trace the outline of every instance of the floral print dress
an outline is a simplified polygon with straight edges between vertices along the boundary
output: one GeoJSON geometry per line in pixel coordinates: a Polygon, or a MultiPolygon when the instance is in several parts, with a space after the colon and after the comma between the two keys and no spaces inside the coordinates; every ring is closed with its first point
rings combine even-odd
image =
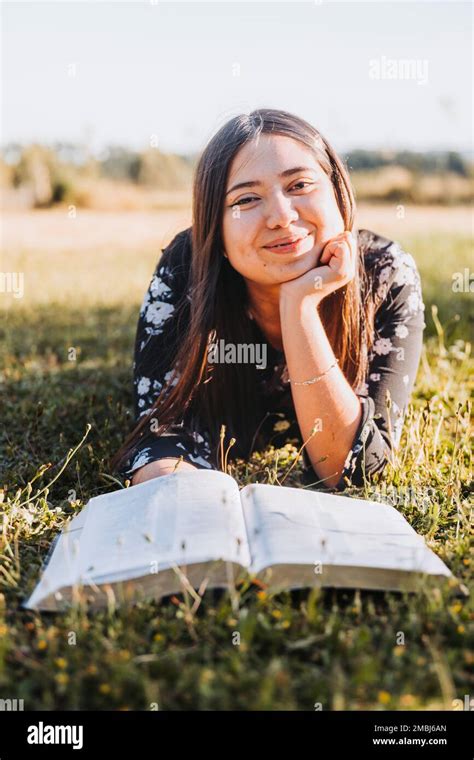
{"type": "MultiPolygon", "coordinates": [[[[373,475],[383,470],[392,452],[398,448],[405,414],[415,381],[422,349],[424,323],[424,309],[419,272],[411,254],[404,251],[399,244],[366,229],[359,229],[358,244],[362,248],[365,266],[376,300],[374,341],[368,356],[368,369],[365,380],[355,391],[361,401],[363,414],[335,490],[343,490],[350,484],[361,485],[373,475]]],[[[175,385],[180,377],[165,359],[171,342],[179,340],[174,315],[176,304],[186,289],[191,255],[191,227],[177,235],[162,253],[141,306],[136,335],[133,368],[134,374],[133,397],[136,422],[150,410],[156,397],[167,382],[175,385]]],[[[253,322],[256,341],[267,343],[267,367],[259,372],[262,421],[259,434],[265,433],[267,443],[279,447],[291,440],[301,447],[302,442],[291,393],[284,353],[274,348],[266,339],[257,324],[253,322]]],[[[126,479],[143,466],[163,457],[176,457],[203,469],[219,469],[217,462],[212,460],[207,430],[193,430],[184,415],[183,419],[159,436],[151,432],[143,436],[118,472],[126,479]]],[[[304,482],[317,484],[318,478],[304,449],[304,482]]]]}

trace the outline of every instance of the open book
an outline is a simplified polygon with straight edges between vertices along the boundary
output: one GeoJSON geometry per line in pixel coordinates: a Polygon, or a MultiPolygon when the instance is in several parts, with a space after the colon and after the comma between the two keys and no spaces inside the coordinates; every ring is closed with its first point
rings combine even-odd
{"type": "Polygon", "coordinates": [[[23,607],[44,610],[62,609],[86,596],[92,608],[105,607],[113,596],[118,601],[160,597],[191,588],[224,587],[250,576],[267,585],[269,591],[317,586],[388,590],[415,591],[431,576],[439,581],[452,578],[450,571],[394,507],[381,503],[302,489],[260,484],[247,485],[241,489],[232,477],[219,471],[198,470],[170,474],[127,488],[92,498],[55,540],[37,586],[23,607]]]}

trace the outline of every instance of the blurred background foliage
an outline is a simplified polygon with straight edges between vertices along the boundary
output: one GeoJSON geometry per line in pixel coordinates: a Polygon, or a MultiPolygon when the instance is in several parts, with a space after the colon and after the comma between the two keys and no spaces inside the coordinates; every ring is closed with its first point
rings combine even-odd
{"type": "MultiPolygon", "coordinates": [[[[103,210],[134,210],[162,208],[162,193],[184,194],[189,197],[197,155],[181,155],[165,153],[157,148],[150,147],[140,152],[116,145],[109,146],[97,154],[92,154],[87,147],[64,142],[57,142],[50,145],[35,144],[24,145],[13,143],[7,145],[0,155],[0,204],[7,210],[39,208],[49,208],[59,204],[71,204],[80,208],[103,210]]],[[[470,156],[453,151],[431,152],[353,150],[342,157],[349,169],[357,200],[392,203],[409,203],[435,205],[453,205],[472,202],[474,195],[474,165],[470,156]]]]}

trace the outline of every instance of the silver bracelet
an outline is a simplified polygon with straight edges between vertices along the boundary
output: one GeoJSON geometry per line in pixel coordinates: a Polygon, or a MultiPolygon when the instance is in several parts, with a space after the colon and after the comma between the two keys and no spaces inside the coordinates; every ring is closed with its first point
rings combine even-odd
{"type": "Polygon", "coordinates": [[[329,371],[339,363],[337,358],[334,363],[324,372],[311,379],[300,382],[298,382],[290,380],[290,382],[294,385],[310,385],[316,382],[326,375],[329,371]]]}

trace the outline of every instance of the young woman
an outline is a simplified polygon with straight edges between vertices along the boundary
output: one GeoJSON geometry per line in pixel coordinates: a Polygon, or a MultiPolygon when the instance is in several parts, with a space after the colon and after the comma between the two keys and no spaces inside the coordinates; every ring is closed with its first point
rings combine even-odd
{"type": "Polygon", "coordinates": [[[419,274],[413,258],[395,243],[368,230],[354,230],[355,204],[349,178],[341,161],[324,137],[304,120],[281,110],[262,109],[230,119],[212,138],[200,158],[194,179],[192,227],[178,234],[162,253],[141,308],[135,344],[134,385],[135,428],[113,459],[112,467],[134,484],[175,471],[198,468],[220,469],[220,451],[229,449],[227,458],[246,457],[272,443],[277,447],[292,439],[303,448],[306,482],[341,491],[350,484],[360,485],[382,471],[399,443],[403,420],[416,376],[422,347],[424,311],[419,274]],[[223,442],[220,438],[222,424],[226,428],[223,442]]]}

